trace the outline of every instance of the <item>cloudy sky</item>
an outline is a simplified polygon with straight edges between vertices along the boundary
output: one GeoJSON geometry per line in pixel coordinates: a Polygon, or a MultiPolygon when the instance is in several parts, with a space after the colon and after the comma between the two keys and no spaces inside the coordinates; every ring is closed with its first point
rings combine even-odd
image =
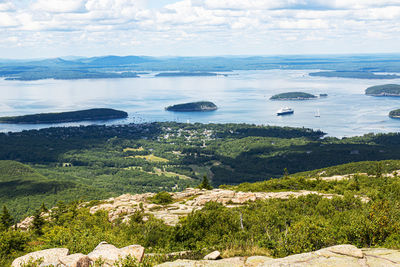
{"type": "Polygon", "coordinates": [[[181,56],[238,55],[305,54],[338,53],[381,53],[400,52],[400,0],[0,0],[0,58],[36,58],[74,55],[78,56],[125,55],[181,56]]]}

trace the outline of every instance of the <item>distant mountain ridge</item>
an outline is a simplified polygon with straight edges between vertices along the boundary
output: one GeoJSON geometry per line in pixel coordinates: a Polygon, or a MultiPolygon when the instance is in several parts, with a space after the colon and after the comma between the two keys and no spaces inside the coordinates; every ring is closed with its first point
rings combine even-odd
{"type": "Polygon", "coordinates": [[[94,57],[90,58],[86,58],[78,60],[79,63],[82,63],[90,65],[101,66],[112,66],[129,65],[139,63],[154,61],[156,61],[156,59],[151,57],[133,56],[117,56],[109,55],[111,56],[94,57]]]}
{"type": "Polygon", "coordinates": [[[121,56],[110,55],[94,57],[73,57],[73,56],[44,59],[12,60],[8,59],[0,59],[0,77],[12,78],[9,80],[34,80],[54,78],[61,79],[78,79],[83,78],[87,79],[102,78],[126,78],[111,74],[126,71],[183,72],[181,73],[205,72],[209,73],[216,72],[229,72],[233,70],[267,70],[278,69],[301,70],[321,70],[318,72],[309,74],[313,76],[378,79],[395,78],[400,77],[393,74],[378,74],[382,73],[400,73],[400,55],[396,54],[388,55],[324,55],[318,56],[314,55],[300,56],[296,55],[286,56],[226,56],[204,57],[162,57],[140,56],[135,55],[121,56]],[[63,74],[70,71],[75,72],[93,72],[93,75],[63,74]]]}

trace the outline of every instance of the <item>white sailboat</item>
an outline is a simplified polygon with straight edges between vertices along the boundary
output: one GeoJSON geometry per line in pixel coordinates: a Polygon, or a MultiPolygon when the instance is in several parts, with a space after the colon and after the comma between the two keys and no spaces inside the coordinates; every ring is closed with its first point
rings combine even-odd
{"type": "Polygon", "coordinates": [[[320,110],[318,108],[317,111],[315,115],[315,117],[320,117],[320,110]]]}

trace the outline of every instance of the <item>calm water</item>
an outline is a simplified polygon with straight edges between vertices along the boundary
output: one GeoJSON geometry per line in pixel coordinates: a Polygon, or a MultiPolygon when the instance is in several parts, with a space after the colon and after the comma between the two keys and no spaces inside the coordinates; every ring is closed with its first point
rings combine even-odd
{"type": "MultiPolygon", "coordinates": [[[[0,116],[6,116],[59,111],[67,111],[97,107],[106,107],[124,110],[130,114],[128,119],[109,122],[97,122],[103,124],[157,121],[207,122],[241,122],[268,125],[306,127],[322,130],[332,136],[349,136],[360,135],[371,132],[396,132],[400,130],[400,120],[391,119],[387,116],[389,111],[400,107],[400,98],[385,98],[365,96],[363,91],[369,86],[388,83],[400,83],[400,79],[396,80],[370,80],[312,77],[307,75],[309,71],[295,70],[269,70],[267,71],[238,71],[227,77],[171,77],[155,78],[152,74],[130,79],[74,80],[70,81],[48,80],[25,82],[0,80],[0,116]],[[216,112],[193,113],[176,113],[165,111],[164,107],[173,104],[199,100],[211,100],[220,107],[216,112]],[[269,98],[274,94],[289,91],[302,91],[315,94],[327,93],[329,97],[306,101],[270,101],[269,98]],[[295,111],[294,115],[284,116],[276,116],[275,111],[284,106],[292,107],[295,111]],[[319,108],[320,117],[314,117],[319,108]]],[[[0,131],[3,132],[42,128],[57,125],[20,125],[0,124],[0,131]]],[[[56,126],[77,125],[86,125],[92,123],[69,123],[56,126]]]]}

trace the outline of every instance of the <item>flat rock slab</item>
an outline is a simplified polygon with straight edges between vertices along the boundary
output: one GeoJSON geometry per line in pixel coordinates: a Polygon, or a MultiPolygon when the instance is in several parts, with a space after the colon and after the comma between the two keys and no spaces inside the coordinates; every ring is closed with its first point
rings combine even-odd
{"type": "Polygon", "coordinates": [[[20,267],[31,260],[35,261],[36,260],[42,259],[43,261],[42,265],[51,264],[57,263],[59,258],[64,257],[68,255],[69,251],[67,248],[55,248],[51,249],[48,249],[40,251],[33,252],[25,255],[14,260],[11,266],[14,267],[20,267]]]}
{"type": "Polygon", "coordinates": [[[365,263],[364,256],[362,251],[356,247],[351,245],[340,245],[326,248],[313,252],[298,254],[289,256],[284,258],[274,259],[268,260],[258,266],[272,267],[277,266],[283,267],[286,266],[294,266],[298,267],[309,266],[324,266],[328,267],[332,266],[342,266],[355,267],[366,266],[365,263]]]}
{"type": "Polygon", "coordinates": [[[322,249],[317,251],[316,254],[318,254],[322,255],[326,252],[335,254],[340,255],[353,257],[358,258],[363,258],[364,256],[363,251],[352,245],[336,245],[338,246],[334,246],[322,249]]]}
{"type": "Polygon", "coordinates": [[[283,258],[274,259],[269,257],[261,256],[253,256],[246,259],[242,258],[230,258],[219,260],[202,260],[198,261],[190,260],[180,260],[164,263],[156,266],[165,267],[236,267],[240,266],[247,267],[339,267],[383,267],[396,266],[400,267],[400,251],[380,248],[364,249],[360,249],[351,245],[339,245],[312,252],[293,255],[283,258]]]}
{"type": "Polygon", "coordinates": [[[373,267],[396,266],[400,266],[400,251],[382,248],[368,248],[366,249],[362,249],[363,252],[366,257],[366,261],[369,266],[373,267]]]}
{"type": "Polygon", "coordinates": [[[219,260],[203,260],[199,261],[191,260],[177,260],[173,262],[166,262],[162,264],[156,265],[158,267],[242,267],[244,266],[245,258],[240,257],[236,257],[234,258],[230,258],[219,260]]]}
{"type": "Polygon", "coordinates": [[[160,267],[241,267],[245,266],[244,261],[245,263],[245,259],[241,257],[237,257],[233,258],[230,258],[218,260],[202,260],[198,261],[194,260],[177,260],[173,262],[168,262],[158,265],[155,266],[160,267]]]}
{"type": "Polygon", "coordinates": [[[255,267],[269,260],[272,260],[273,258],[265,256],[250,256],[252,257],[248,257],[245,263],[245,266],[251,267],[255,267]]]}

